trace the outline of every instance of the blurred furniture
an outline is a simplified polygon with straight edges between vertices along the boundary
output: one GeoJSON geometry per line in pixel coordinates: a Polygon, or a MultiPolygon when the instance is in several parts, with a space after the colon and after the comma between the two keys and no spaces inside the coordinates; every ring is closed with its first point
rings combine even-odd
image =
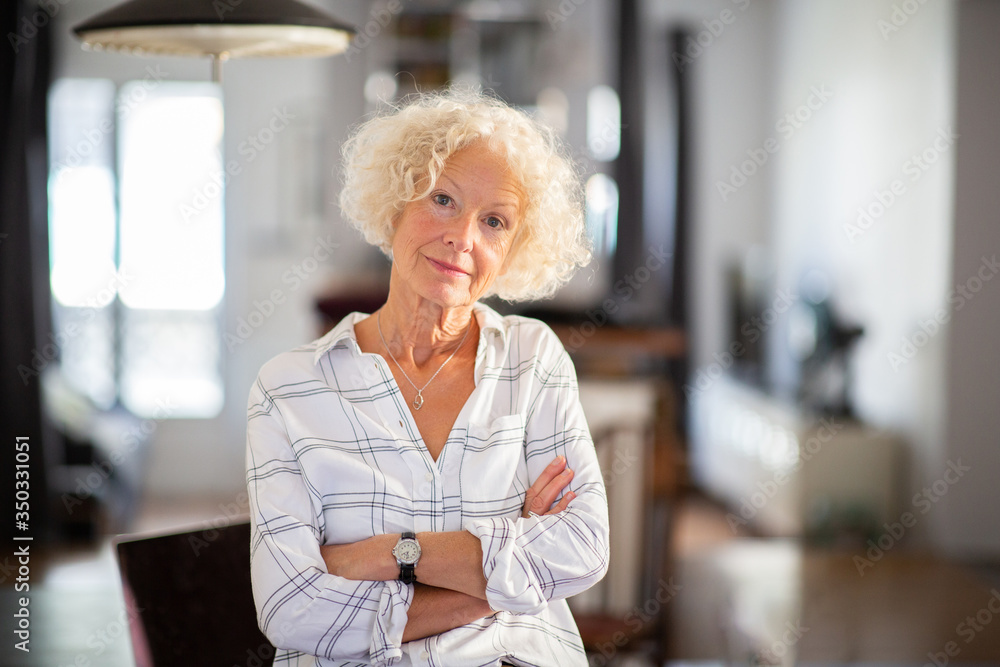
{"type": "Polygon", "coordinates": [[[571,599],[570,603],[586,649],[603,657],[605,664],[614,664],[628,654],[642,653],[661,663],[667,651],[668,602],[673,593],[670,580],[672,570],[669,543],[671,529],[674,469],[664,457],[665,449],[656,437],[660,417],[673,412],[663,406],[664,397],[670,395],[663,383],[655,378],[632,379],[584,379],[580,381],[580,398],[592,433],[608,496],[611,536],[609,569],[604,579],[591,589],[571,599]]]}
{"type": "Polygon", "coordinates": [[[373,313],[384,304],[388,296],[388,286],[376,280],[360,280],[361,284],[348,288],[340,286],[326,290],[315,299],[315,311],[319,315],[320,321],[318,336],[324,334],[334,327],[345,317],[353,312],[373,313]]]}
{"type": "Polygon", "coordinates": [[[684,332],[676,328],[624,327],[583,321],[575,323],[555,323],[551,326],[573,358],[579,378],[580,397],[594,440],[607,488],[611,531],[611,557],[607,576],[600,584],[570,601],[586,649],[602,664],[614,664],[638,653],[660,665],[668,653],[669,602],[676,592],[672,577],[674,569],[670,543],[676,506],[686,475],[679,417],[683,412],[676,370],[682,368],[686,349],[684,332]]]}
{"type": "Polygon", "coordinates": [[[693,477],[704,489],[730,506],[730,522],[776,536],[835,536],[838,532],[866,538],[884,522],[898,519],[896,491],[897,458],[902,449],[899,437],[839,416],[816,415],[774,398],[723,375],[698,383],[691,392],[691,463],[693,477]]]}
{"type": "Polygon", "coordinates": [[[250,578],[250,526],[248,521],[152,537],[125,536],[115,541],[129,621],[133,650],[138,667],[170,667],[178,665],[253,665],[265,667],[273,663],[274,648],[258,628],[250,578]]]}
{"type": "Polygon", "coordinates": [[[53,427],[52,445],[46,459],[53,530],[59,538],[94,540],[101,535],[128,532],[138,506],[146,470],[150,438],[157,428],[157,420],[142,420],[120,405],[102,411],[66,383],[57,369],[50,369],[42,375],[43,405],[53,427]]]}

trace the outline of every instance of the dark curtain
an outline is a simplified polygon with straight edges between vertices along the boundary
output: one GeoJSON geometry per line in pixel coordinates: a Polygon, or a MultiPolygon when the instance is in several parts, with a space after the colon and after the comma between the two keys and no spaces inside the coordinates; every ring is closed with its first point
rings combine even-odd
{"type": "Polygon", "coordinates": [[[0,247],[0,429],[0,508],[0,530],[4,537],[30,535],[36,540],[48,536],[45,457],[52,454],[53,433],[43,420],[38,371],[58,355],[51,331],[48,261],[46,99],[50,83],[50,15],[29,0],[16,0],[0,3],[0,31],[5,43],[0,49],[0,247]],[[18,438],[28,443],[30,510],[27,530],[15,526],[15,467],[18,438]]]}

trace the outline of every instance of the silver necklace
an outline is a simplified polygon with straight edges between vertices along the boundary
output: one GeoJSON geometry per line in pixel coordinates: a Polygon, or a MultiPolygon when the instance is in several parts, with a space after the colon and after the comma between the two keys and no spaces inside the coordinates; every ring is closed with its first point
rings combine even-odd
{"type": "Polygon", "coordinates": [[[377,318],[377,327],[382,344],[392,360],[393,360],[406,379],[417,392],[416,396],[412,403],[414,410],[420,410],[424,403],[422,392],[437,376],[452,359],[463,345],[472,327],[471,321],[460,343],[451,354],[425,384],[422,388],[418,388],[402,367],[389,348],[384,338],[381,328],[381,310],[378,311],[377,318]]]}

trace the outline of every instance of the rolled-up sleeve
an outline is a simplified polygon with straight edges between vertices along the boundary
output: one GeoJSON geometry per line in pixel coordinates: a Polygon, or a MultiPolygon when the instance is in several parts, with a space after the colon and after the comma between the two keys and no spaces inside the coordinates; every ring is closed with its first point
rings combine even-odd
{"type": "Polygon", "coordinates": [[[258,621],[263,632],[275,646],[327,658],[368,662],[374,665],[393,665],[402,657],[401,643],[414,588],[398,582],[351,581],[328,573],[320,551],[322,537],[318,519],[307,484],[288,437],[280,412],[259,377],[248,400],[247,461],[247,482],[251,516],[251,576],[258,621]]]}
{"type": "Polygon", "coordinates": [[[487,582],[487,599],[493,609],[526,614],[538,614],[550,601],[563,599],[586,590],[599,581],[607,571],[609,555],[609,538],[607,498],[592,439],[580,404],[575,371],[567,354],[556,340],[557,351],[541,349],[532,378],[535,387],[531,394],[527,413],[524,448],[529,480],[534,482],[555,456],[564,455],[575,474],[569,488],[577,495],[567,509],[559,514],[524,518],[498,517],[468,521],[464,528],[480,539],[483,551],[483,567],[487,582]]]}

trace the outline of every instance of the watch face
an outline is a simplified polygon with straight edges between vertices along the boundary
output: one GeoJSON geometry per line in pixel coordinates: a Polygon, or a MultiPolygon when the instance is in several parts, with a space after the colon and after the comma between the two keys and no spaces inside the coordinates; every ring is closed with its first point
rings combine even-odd
{"type": "Polygon", "coordinates": [[[415,540],[401,540],[396,546],[394,550],[397,559],[402,563],[411,564],[416,562],[420,555],[420,549],[415,540]]]}

